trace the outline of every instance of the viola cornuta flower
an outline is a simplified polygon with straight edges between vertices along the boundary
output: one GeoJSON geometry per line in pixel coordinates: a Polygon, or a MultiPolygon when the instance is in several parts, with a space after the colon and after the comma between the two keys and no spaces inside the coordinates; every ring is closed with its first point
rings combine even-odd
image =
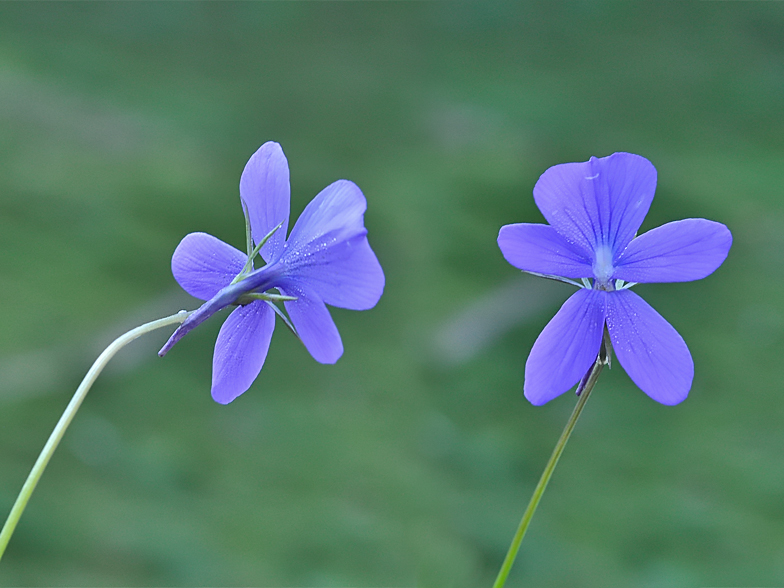
{"type": "Polygon", "coordinates": [[[513,224],[502,227],[497,241],[506,261],[523,271],[572,283],[581,288],[567,300],[538,337],[526,362],[524,390],[527,400],[538,406],[564,393],[579,381],[597,359],[606,325],[617,359],[637,386],[656,401],[670,406],[685,400],[692,383],[694,368],[690,353],[682,337],[666,320],[629,288],[637,283],[692,281],[706,277],[722,264],[732,244],[732,235],[725,225],[704,219],[677,220],[635,237],[652,201],[657,181],[657,171],[646,158],[628,153],[617,153],[604,158],[591,158],[589,162],[557,165],[546,170],[534,187],[534,200],[549,224],[513,224]]]}
{"type": "Polygon", "coordinates": [[[305,208],[287,239],[290,201],[289,168],[281,147],[277,143],[267,142],[252,156],[245,167],[240,180],[240,194],[246,216],[247,254],[206,233],[191,233],[183,239],[173,254],[172,269],[175,279],[189,294],[206,301],[174,333],[158,354],[162,356],[189,331],[220,310],[231,305],[237,306],[223,324],[216,342],[213,360],[212,396],[219,403],[229,403],[248,389],[261,370],[269,348],[277,314],[295,331],[313,357],[320,363],[335,363],[343,352],[341,338],[325,304],[356,310],[365,310],[374,307],[383,292],[385,281],[382,269],[368,242],[363,217],[367,202],[358,187],[350,181],[340,180],[323,189],[305,208]],[[255,269],[254,260],[259,253],[267,264],[255,269]],[[277,306],[275,302],[283,302],[291,322],[277,306]]]}

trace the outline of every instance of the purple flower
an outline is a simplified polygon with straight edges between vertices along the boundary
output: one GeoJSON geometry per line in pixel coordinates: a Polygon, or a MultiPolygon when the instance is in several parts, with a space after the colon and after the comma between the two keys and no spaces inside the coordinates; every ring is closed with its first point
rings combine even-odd
{"type": "Polygon", "coordinates": [[[515,224],[502,227],[497,242],[507,262],[527,272],[566,281],[582,288],[568,299],[538,337],[526,362],[524,393],[533,405],[541,405],[565,392],[580,380],[597,358],[606,325],[617,358],[636,385],[657,402],[671,406],[685,400],[692,383],[694,368],[689,350],[678,332],[640,297],[628,289],[637,283],[678,282],[702,279],[718,268],[727,256],[733,236],[725,225],[704,219],[688,219],[669,223],[636,237],[653,198],[658,174],[647,158],[627,153],[616,153],[608,157],[550,167],[534,186],[534,200],[549,224],[515,224]]]}
{"type": "Polygon", "coordinates": [[[383,271],[369,245],[363,217],[367,202],[358,187],[350,181],[340,180],[323,189],[306,207],[286,240],[289,219],[290,193],[288,163],[278,143],[267,142],[246,163],[240,182],[240,194],[246,216],[247,254],[206,233],[191,233],[183,239],[173,254],[172,269],[175,279],[189,294],[206,301],[174,333],[158,354],[162,356],[189,331],[220,310],[231,305],[237,306],[224,323],[217,338],[213,360],[212,396],[218,403],[227,404],[246,391],[260,372],[268,352],[277,314],[294,330],[314,358],[321,363],[335,363],[343,353],[341,338],[325,304],[356,310],[371,309],[382,295],[385,282],[383,271]],[[259,253],[267,265],[256,269],[253,261],[259,253]],[[277,306],[275,302],[283,302],[291,322],[277,306]]]}

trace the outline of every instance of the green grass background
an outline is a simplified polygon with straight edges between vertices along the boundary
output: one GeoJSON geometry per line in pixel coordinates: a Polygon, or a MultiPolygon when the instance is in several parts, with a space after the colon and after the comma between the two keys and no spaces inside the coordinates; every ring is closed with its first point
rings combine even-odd
{"type": "Polygon", "coordinates": [[[4,516],[69,397],[101,348],[129,327],[197,304],[179,291],[169,269],[171,253],[185,233],[202,230],[243,248],[244,228],[237,187],[244,163],[263,141],[278,140],[290,161],[294,216],[324,185],[343,177],[357,182],[370,202],[365,223],[388,282],[378,307],[363,313],[333,310],[346,350],[336,366],[319,366],[279,324],[266,365],[251,390],[229,406],[216,405],[209,396],[212,348],[221,320],[211,319],[162,359],[154,355],[167,333],[153,334],[124,351],[97,382],[42,479],[0,566],[2,586],[490,586],[523,510],[575,400],[571,393],[536,409],[521,396],[525,358],[538,334],[570,290],[541,287],[505,263],[494,241],[502,224],[543,221],[530,192],[539,175],[551,165],[624,151],[643,154],[659,169],[658,192],[642,230],[679,218],[704,217],[728,224],[735,242],[725,265],[704,281],[636,289],[685,336],[697,365],[692,393],[680,407],[664,407],[647,398],[618,367],[603,374],[523,544],[508,586],[784,586],[784,115],[784,6],[777,2],[591,2],[502,4],[474,2],[6,3],[0,5],[0,509],[4,516]],[[487,325],[491,335],[465,353],[455,353],[487,325]]]}

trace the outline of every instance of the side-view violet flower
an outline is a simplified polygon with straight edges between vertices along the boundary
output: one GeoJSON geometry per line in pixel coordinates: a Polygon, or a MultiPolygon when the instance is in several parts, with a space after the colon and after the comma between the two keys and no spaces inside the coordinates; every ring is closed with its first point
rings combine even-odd
{"type": "Polygon", "coordinates": [[[501,227],[497,242],[507,262],[523,271],[572,283],[581,288],[567,300],[538,337],[526,362],[524,389],[527,400],[538,406],[564,393],[580,380],[597,358],[606,327],[616,357],[635,384],[656,401],[671,406],[686,399],[693,380],[694,364],[684,340],[665,319],[629,288],[637,283],[678,282],[702,279],[717,269],[728,255],[733,236],[725,225],[704,219],[687,219],[669,223],[636,236],[653,199],[657,177],[656,169],[646,158],[628,153],[618,153],[602,158],[591,158],[589,162],[560,164],[546,170],[534,187],[534,200],[549,224],[514,224],[501,227]]]}
{"type": "Polygon", "coordinates": [[[212,395],[218,403],[229,403],[248,389],[259,374],[265,360],[278,314],[298,336],[315,360],[321,363],[335,363],[343,353],[341,338],[325,304],[355,310],[365,310],[374,307],[383,292],[385,281],[382,269],[368,242],[364,221],[366,201],[360,189],[351,181],[339,180],[326,187],[306,207],[287,238],[290,202],[289,168],[281,147],[277,143],[269,142],[261,146],[246,164],[240,180],[240,195],[246,217],[247,254],[206,233],[191,233],[182,240],[173,254],[172,269],[175,279],[186,292],[206,302],[183,322],[159,352],[162,357],[188,332],[220,310],[231,305],[237,306],[223,324],[216,342],[213,360],[212,395]],[[267,264],[259,268],[253,266],[258,253],[267,264]],[[277,306],[282,301],[290,321],[277,306]]]}

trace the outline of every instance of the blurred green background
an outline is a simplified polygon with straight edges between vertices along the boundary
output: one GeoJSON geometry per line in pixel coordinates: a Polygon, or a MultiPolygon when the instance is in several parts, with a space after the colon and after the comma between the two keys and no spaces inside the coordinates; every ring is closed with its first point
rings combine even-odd
{"type": "Polygon", "coordinates": [[[369,312],[333,311],[346,351],[336,366],[319,366],[279,324],[266,364],[251,390],[229,406],[214,404],[209,395],[212,346],[222,320],[211,319],[160,360],[155,353],[168,334],[156,333],[124,350],[97,382],[42,479],[0,566],[3,586],[490,586],[545,462],[575,402],[572,393],[535,409],[521,395],[525,359],[538,333],[572,290],[522,275],[503,260],[495,241],[500,225],[543,220],[532,199],[532,185],[548,166],[626,150],[646,156],[659,170],[658,192],[642,230],[679,218],[704,217],[728,224],[735,238],[728,260],[713,276],[696,283],[641,286],[636,289],[685,336],[697,368],[689,400],[674,408],[658,405],[637,389],[619,367],[603,374],[530,529],[508,586],[784,586],[784,307],[784,6],[776,2],[627,3],[587,2],[499,5],[488,3],[132,3],[5,3],[0,6],[0,501],[3,518],[76,385],[105,344],[130,327],[198,304],[177,289],[169,268],[171,253],[186,232],[205,231],[243,248],[244,228],[237,187],[244,162],[267,139],[281,142],[291,166],[293,217],[320,189],[340,177],[356,181],[370,201],[365,224],[388,281],[381,303],[369,312]]]}

